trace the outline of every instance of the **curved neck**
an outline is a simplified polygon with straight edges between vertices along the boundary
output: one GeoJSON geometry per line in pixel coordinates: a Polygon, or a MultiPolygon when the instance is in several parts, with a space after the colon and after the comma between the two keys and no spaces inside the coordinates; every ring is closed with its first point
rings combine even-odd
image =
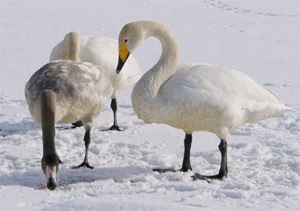
{"type": "Polygon", "coordinates": [[[156,64],[146,73],[145,73],[141,79],[144,83],[144,87],[148,87],[147,93],[150,93],[152,97],[155,97],[161,86],[173,75],[176,70],[176,66],[178,59],[178,46],[175,38],[171,32],[164,26],[160,24],[151,22],[149,23],[144,24],[144,31],[146,32],[145,39],[151,36],[158,38],[162,45],[162,53],[160,58],[156,64]]]}
{"type": "Polygon", "coordinates": [[[63,59],[67,59],[73,61],[79,61],[79,55],[81,42],[80,35],[75,32],[69,32],[65,37],[63,41],[65,52],[66,50],[66,58],[60,58],[63,59]]]}

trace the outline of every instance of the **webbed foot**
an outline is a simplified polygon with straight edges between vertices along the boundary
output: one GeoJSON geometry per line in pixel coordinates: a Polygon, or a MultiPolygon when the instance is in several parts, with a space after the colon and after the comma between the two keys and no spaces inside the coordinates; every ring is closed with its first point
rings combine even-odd
{"type": "Polygon", "coordinates": [[[117,125],[113,125],[108,129],[102,131],[124,131],[117,125]]]}
{"type": "Polygon", "coordinates": [[[89,165],[89,163],[87,162],[82,162],[79,166],[71,167],[71,169],[78,169],[82,167],[91,168],[89,169],[94,169],[94,167],[89,165]]]}
{"type": "Polygon", "coordinates": [[[59,130],[65,130],[74,129],[78,127],[82,127],[84,125],[82,121],[79,121],[72,123],[72,126],[57,126],[56,128],[59,130]]]}
{"type": "Polygon", "coordinates": [[[80,120],[78,121],[77,121],[71,124],[74,125],[70,128],[72,128],[82,127],[84,125],[82,121],[80,120]]]}
{"type": "Polygon", "coordinates": [[[204,175],[198,174],[197,173],[195,174],[192,176],[191,176],[195,182],[195,180],[206,180],[210,179],[215,180],[221,180],[225,177],[227,176],[223,174],[219,174],[211,176],[204,175]]]}

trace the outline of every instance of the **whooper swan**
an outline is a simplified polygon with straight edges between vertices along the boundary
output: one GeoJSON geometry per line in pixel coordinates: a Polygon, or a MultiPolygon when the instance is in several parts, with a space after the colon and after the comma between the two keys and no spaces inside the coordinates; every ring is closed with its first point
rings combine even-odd
{"type": "Polygon", "coordinates": [[[29,110],[36,123],[42,127],[43,139],[43,146],[42,169],[47,179],[47,188],[53,191],[56,187],[56,177],[59,167],[60,161],[55,148],[55,124],[68,124],[78,120],[82,120],[86,131],[84,136],[85,148],[85,157],[83,163],[74,168],[84,167],[93,168],[88,162],[88,150],[90,142],[90,132],[92,129],[94,120],[101,112],[107,99],[111,96],[113,90],[110,78],[102,68],[90,63],[74,62],[66,60],[59,60],[45,65],[36,72],[33,75],[27,83],[25,89],[25,95],[29,110]]]}
{"type": "MultiPolygon", "coordinates": [[[[273,117],[288,111],[293,110],[283,105],[285,104],[273,93],[257,83],[246,75],[235,70],[216,65],[208,64],[187,64],[176,66],[178,58],[178,46],[175,38],[169,30],[163,25],[153,22],[140,21],[127,24],[122,29],[119,36],[119,61],[116,72],[120,72],[124,64],[130,55],[144,39],[153,36],[159,39],[162,45],[162,53],[158,62],[146,73],[142,77],[136,84],[132,93],[132,102],[134,110],[140,119],[144,120],[145,123],[160,123],[169,125],[176,128],[184,130],[186,134],[184,141],[185,151],[181,170],[185,172],[192,169],[190,162],[190,151],[192,140],[192,133],[195,131],[208,131],[216,134],[221,140],[219,147],[222,156],[220,169],[218,174],[213,176],[207,176],[196,174],[192,177],[195,179],[221,179],[226,176],[228,172],[227,165],[227,144],[226,139],[229,133],[237,129],[240,125],[273,117]]],[[[156,169],[156,171],[163,172],[166,170],[156,169]]]]}

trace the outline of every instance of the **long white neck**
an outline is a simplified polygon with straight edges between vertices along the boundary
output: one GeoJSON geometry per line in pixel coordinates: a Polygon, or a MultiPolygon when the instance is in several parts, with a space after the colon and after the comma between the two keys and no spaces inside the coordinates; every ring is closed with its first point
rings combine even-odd
{"type": "Polygon", "coordinates": [[[178,46],[175,38],[171,32],[164,26],[160,24],[151,22],[144,22],[142,24],[145,34],[145,39],[151,36],[153,36],[159,39],[162,45],[162,53],[160,58],[158,62],[146,73],[143,76],[140,80],[136,85],[135,89],[138,89],[144,93],[147,93],[148,97],[155,98],[161,86],[173,75],[176,70],[176,66],[178,58],[178,46]]]}

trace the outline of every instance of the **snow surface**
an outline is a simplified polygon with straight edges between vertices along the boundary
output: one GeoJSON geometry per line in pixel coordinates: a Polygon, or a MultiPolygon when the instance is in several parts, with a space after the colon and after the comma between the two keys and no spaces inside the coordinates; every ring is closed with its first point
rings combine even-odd
{"type": "MultiPolygon", "coordinates": [[[[298,210],[300,205],[300,53],[300,2],[296,0],[235,1],[231,0],[155,1],[136,0],[124,1],[78,1],[66,0],[58,1],[48,0],[40,1],[26,0],[1,0],[1,26],[0,131],[0,210],[213,210],[298,210]],[[56,140],[57,152],[64,163],[58,173],[59,187],[54,191],[49,191],[45,185],[45,178],[40,166],[42,151],[41,129],[35,124],[28,111],[24,95],[25,84],[33,73],[47,62],[52,49],[70,30],[89,36],[103,36],[117,38],[120,30],[126,23],[140,20],[150,20],[159,22],[169,27],[177,39],[179,47],[179,63],[207,62],[221,65],[241,71],[279,95],[287,105],[298,111],[256,123],[244,125],[228,137],[228,160],[229,176],[222,181],[193,181],[190,177],[193,173],[171,173],[159,174],[151,170],[156,167],[169,167],[180,168],[183,156],[184,132],[165,125],[147,125],[137,118],[133,111],[130,98],[132,87],[120,93],[119,101],[118,120],[124,132],[101,132],[112,125],[112,113],[108,102],[95,124],[95,128],[92,132],[89,158],[90,164],[95,166],[95,170],[85,169],[73,170],[69,167],[80,164],[84,157],[83,128],[57,131],[56,140]]],[[[219,141],[215,135],[207,132],[194,132],[191,159],[194,173],[214,174],[218,172],[220,164],[219,141]]],[[[133,53],[143,71],[147,71],[159,58],[161,50],[159,42],[153,38],[149,38],[133,53]]]]}

